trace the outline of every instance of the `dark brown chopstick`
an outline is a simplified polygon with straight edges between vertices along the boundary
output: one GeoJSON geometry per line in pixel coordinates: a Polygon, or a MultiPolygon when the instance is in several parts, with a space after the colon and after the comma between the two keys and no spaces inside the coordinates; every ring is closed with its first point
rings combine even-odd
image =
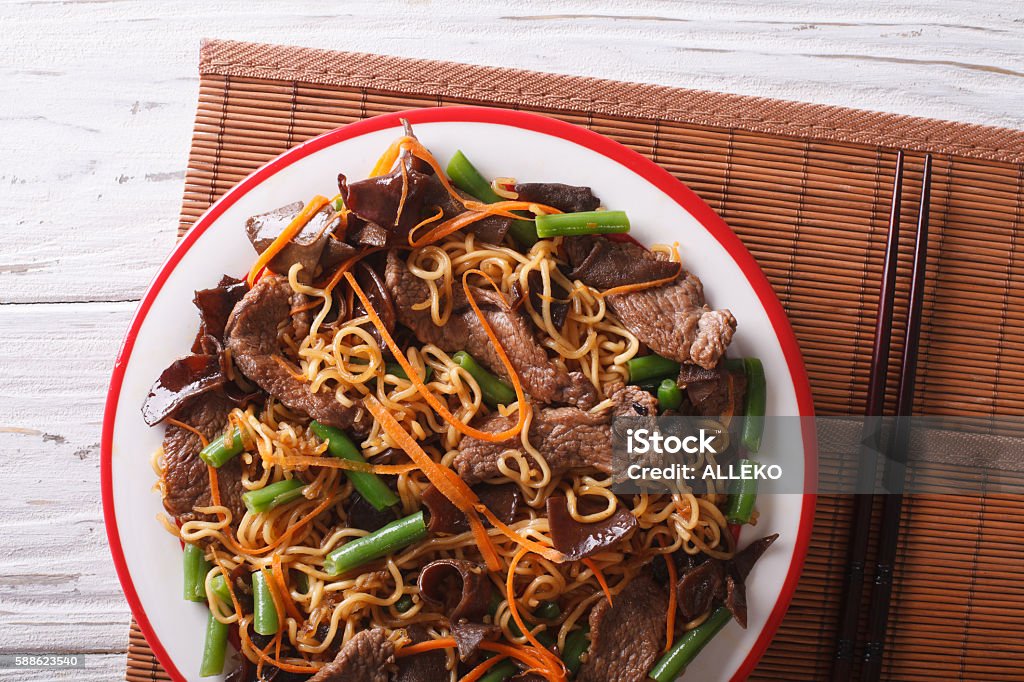
{"type": "MultiPolygon", "coordinates": [[[[873,489],[877,471],[880,442],[880,424],[886,396],[892,324],[897,274],[904,161],[904,155],[901,150],[897,156],[883,272],[880,288],[868,390],[864,413],[866,417],[858,470],[857,491],[873,489]]],[[[841,682],[851,678],[869,538],[873,495],[861,494],[855,496],[852,527],[848,551],[848,560],[831,679],[841,682]]]]}
{"type": "Polygon", "coordinates": [[[862,680],[880,680],[885,640],[891,601],[894,568],[906,475],[906,466],[911,432],[910,419],[912,415],[918,362],[918,351],[923,312],[925,280],[927,261],[932,157],[927,155],[924,162],[921,197],[913,261],[909,309],[897,403],[897,415],[890,443],[884,478],[884,486],[887,493],[884,498],[874,582],[868,620],[868,637],[864,650],[862,680]]]}

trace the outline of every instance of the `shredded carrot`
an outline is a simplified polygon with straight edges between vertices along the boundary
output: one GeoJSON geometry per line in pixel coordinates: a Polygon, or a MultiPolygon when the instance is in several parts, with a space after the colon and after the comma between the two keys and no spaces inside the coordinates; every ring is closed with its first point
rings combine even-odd
{"type": "Polygon", "coordinates": [[[275,554],[272,563],[272,576],[276,582],[276,586],[279,591],[286,610],[289,616],[293,617],[297,623],[303,622],[305,620],[295,605],[294,600],[292,599],[285,580],[285,574],[281,554],[275,554]]]}
{"type": "Polygon", "coordinates": [[[290,317],[306,311],[311,310],[321,304],[321,301],[313,299],[315,300],[300,306],[290,309],[289,313],[290,317]]]}
{"type": "Polygon", "coordinates": [[[289,542],[295,533],[300,530],[308,523],[325,510],[334,502],[333,498],[328,497],[308,514],[300,519],[294,524],[288,527],[287,531],[278,539],[263,547],[254,549],[240,546],[229,534],[225,534],[226,545],[236,554],[247,554],[257,556],[265,554],[272,551],[278,547],[289,542]]]}
{"type": "Polygon", "coordinates": [[[510,613],[514,621],[536,653],[537,658],[544,663],[543,673],[548,680],[561,679],[566,679],[566,670],[562,661],[539,642],[527,626],[519,613],[514,590],[515,569],[519,562],[530,550],[523,546],[517,552],[510,562],[506,580],[506,594],[510,613]]]}
{"type": "Polygon", "coordinates": [[[287,467],[311,466],[385,475],[393,475],[407,473],[419,467],[414,463],[391,465],[378,465],[330,457],[294,456],[277,458],[272,461],[287,467]]]}
{"type": "Polygon", "coordinates": [[[375,164],[368,177],[376,177],[384,174],[391,170],[397,159],[403,143],[411,138],[407,136],[402,136],[391,143],[375,164]]]}
{"type": "Polygon", "coordinates": [[[406,646],[399,650],[395,654],[396,658],[406,657],[434,650],[456,648],[457,644],[456,640],[451,637],[446,637],[426,641],[406,646]]]}
{"type": "Polygon", "coordinates": [[[519,379],[504,350],[498,341],[494,333],[470,295],[470,301],[480,318],[486,333],[495,345],[497,351],[513,383],[519,405],[518,420],[514,426],[504,431],[495,433],[482,431],[466,424],[454,416],[448,409],[429,389],[395,342],[367,297],[350,272],[346,272],[345,276],[355,294],[359,298],[369,317],[395,358],[405,371],[411,382],[429,405],[443,418],[464,435],[489,442],[501,442],[517,436],[525,425],[527,405],[519,379]]]}
{"type": "Polygon", "coordinates": [[[546,679],[563,681],[567,679],[564,672],[559,676],[557,671],[548,671],[547,662],[539,657],[531,648],[519,647],[498,642],[484,641],[479,644],[479,649],[500,654],[518,660],[528,667],[525,672],[536,672],[544,675],[546,679]],[[546,677],[553,672],[554,676],[546,677]]]}
{"type": "Polygon", "coordinates": [[[216,467],[209,464],[207,464],[208,473],[211,491],[211,500],[214,506],[222,507],[219,486],[218,473],[216,467]]]}
{"type": "Polygon", "coordinates": [[[525,548],[555,563],[563,563],[567,560],[564,554],[554,548],[546,546],[522,536],[495,516],[492,511],[479,502],[474,508],[485,517],[491,525],[508,538],[525,548]]]}
{"type": "Polygon", "coordinates": [[[395,227],[397,227],[401,219],[408,196],[409,182],[407,165],[403,163],[400,164],[400,168],[402,179],[402,191],[400,197],[399,203],[396,210],[395,227]]]}
{"type": "Polygon", "coordinates": [[[680,263],[680,270],[675,275],[668,277],[650,281],[633,284],[629,284],[611,288],[602,292],[598,292],[597,296],[602,298],[613,295],[635,292],[664,285],[674,281],[678,278],[682,270],[682,267],[680,263]]]}
{"type": "Polygon", "coordinates": [[[580,561],[593,572],[607,599],[610,606],[613,604],[613,599],[607,582],[603,573],[595,562],[589,558],[585,558],[580,561]]]}
{"type": "MultiPolygon", "coordinates": [[[[481,503],[470,488],[449,469],[435,462],[430,457],[377,399],[372,395],[366,397],[364,403],[386,434],[390,436],[397,447],[405,451],[433,485],[461,511],[467,515],[482,554],[490,570],[495,571],[500,570],[500,559],[480,521],[475,506],[481,503]]],[[[415,376],[415,372],[410,369],[406,370],[411,376],[415,376]]],[[[402,355],[396,352],[396,357],[402,355]]]]}
{"type": "MultiPolygon", "coordinates": [[[[669,582],[669,593],[667,623],[665,653],[671,648],[674,640],[674,630],[676,617],[677,603],[677,596],[676,585],[678,578],[675,562],[671,554],[662,554],[668,570],[669,582]]],[[[667,544],[667,540],[663,540],[663,544],[667,544]]]]}
{"type": "Polygon", "coordinates": [[[198,437],[204,449],[208,444],[208,439],[199,431],[195,428],[178,420],[169,417],[165,419],[168,423],[191,432],[198,437]]]}
{"type": "Polygon", "coordinates": [[[252,267],[247,278],[248,285],[252,288],[257,276],[267,265],[307,223],[329,200],[321,195],[316,195],[260,255],[252,267]]]}
{"type": "Polygon", "coordinates": [[[468,673],[459,680],[459,682],[475,682],[481,678],[486,672],[499,663],[508,659],[508,656],[495,656],[484,661],[475,667],[468,673]]]}
{"type": "Polygon", "coordinates": [[[411,247],[416,248],[431,244],[453,233],[489,216],[494,215],[516,219],[524,219],[520,216],[516,216],[512,211],[519,210],[529,210],[536,208],[552,213],[561,213],[556,208],[531,202],[521,201],[503,201],[490,204],[485,204],[478,202],[466,202],[467,211],[462,212],[429,230],[421,237],[413,239],[413,231],[409,235],[409,243],[411,247]]]}
{"type": "MultiPolygon", "coordinates": [[[[345,260],[341,264],[331,277],[322,288],[326,292],[331,292],[342,278],[344,274],[350,270],[358,261],[372,254],[382,250],[382,247],[374,247],[354,255],[345,260]]],[[[347,309],[351,310],[351,304],[347,309]]]]}

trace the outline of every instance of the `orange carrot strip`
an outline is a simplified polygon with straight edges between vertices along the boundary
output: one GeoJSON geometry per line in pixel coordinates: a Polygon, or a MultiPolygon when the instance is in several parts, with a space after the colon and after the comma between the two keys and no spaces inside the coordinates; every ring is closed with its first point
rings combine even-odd
{"type": "Polygon", "coordinates": [[[459,680],[459,682],[475,682],[481,678],[491,668],[503,661],[507,660],[508,656],[495,656],[484,661],[475,667],[468,673],[459,680]]]}
{"type": "MultiPolygon", "coordinates": [[[[496,345],[496,349],[513,382],[519,404],[519,418],[515,426],[498,433],[485,432],[470,426],[457,419],[448,409],[429,389],[395,342],[367,297],[350,272],[346,272],[345,276],[354,292],[363,305],[369,317],[395,358],[405,371],[411,382],[429,405],[443,418],[464,435],[489,442],[500,442],[517,436],[521,431],[525,423],[527,405],[523,391],[516,374],[489,324],[481,317],[485,331],[496,345]]],[[[479,311],[479,307],[474,304],[475,310],[479,311]]]]}
{"type": "Polygon", "coordinates": [[[613,604],[613,599],[605,577],[600,569],[594,561],[588,558],[585,558],[581,560],[594,574],[606,597],[610,606],[613,604]]]}
{"type": "Polygon", "coordinates": [[[557,679],[560,672],[560,679],[565,679],[566,670],[561,660],[555,656],[540,643],[527,626],[519,613],[514,590],[515,569],[519,562],[529,551],[526,547],[521,547],[513,557],[510,563],[506,580],[506,594],[510,613],[514,621],[536,652],[537,657],[546,664],[544,671],[548,680],[557,679]]]}
{"type": "Polygon", "coordinates": [[[519,647],[498,642],[483,641],[479,645],[480,649],[500,654],[518,660],[528,667],[528,672],[537,672],[543,675],[554,673],[555,676],[546,678],[550,680],[567,680],[565,673],[560,677],[556,676],[558,671],[548,671],[547,662],[539,657],[531,648],[519,647]]]}
{"type": "Polygon", "coordinates": [[[545,558],[555,563],[564,563],[566,559],[565,555],[559,551],[518,534],[515,530],[505,524],[490,511],[485,505],[477,503],[476,510],[486,518],[490,524],[505,536],[528,550],[545,558]]]}
{"type": "Polygon", "coordinates": [[[413,139],[403,135],[391,143],[375,164],[368,177],[376,177],[384,174],[391,170],[397,159],[402,145],[406,140],[413,139]]]}
{"type": "Polygon", "coordinates": [[[332,291],[346,272],[360,260],[373,253],[380,251],[382,247],[374,247],[354,255],[343,261],[327,283],[321,288],[326,292],[332,291]]]}
{"type": "Polygon", "coordinates": [[[466,202],[468,210],[458,214],[431,229],[421,237],[414,239],[411,231],[409,238],[410,247],[417,248],[433,243],[475,222],[492,215],[518,219],[523,219],[511,212],[515,210],[530,210],[532,206],[551,213],[561,213],[558,209],[533,202],[517,201],[503,201],[490,204],[484,204],[477,202],[466,202]]]}
{"type": "Polygon", "coordinates": [[[276,553],[272,561],[272,576],[276,582],[276,586],[280,593],[286,610],[289,616],[293,617],[298,624],[306,620],[298,610],[291,596],[284,578],[285,575],[281,555],[276,553]]]}
{"type": "Polygon", "coordinates": [[[260,255],[250,270],[246,281],[251,288],[255,282],[257,274],[269,263],[306,224],[329,200],[321,195],[317,195],[307,204],[282,232],[260,255]]]}
{"type": "Polygon", "coordinates": [[[451,637],[446,637],[426,641],[406,646],[394,653],[397,658],[405,657],[435,650],[442,649],[457,648],[457,641],[451,637]]]}
{"type": "Polygon", "coordinates": [[[178,420],[169,417],[165,419],[168,423],[191,432],[198,437],[203,447],[208,446],[208,439],[199,431],[195,428],[178,420]]]}
{"type": "Polygon", "coordinates": [[[596,293],[598,297],[603,298],[608,296],[639,291],[664,285],[674,281],[678,278],[679,273],[672,276],[647,282],[624,285],[596,293]]]}
{"type": "Polygon", "coordinates": [[[208,473],[211,491],[211,500],[214,506],[218,507],[222,506],[219,488],[219,483],[217,470],[214,466],[207,464],[208,473]]]}
{"type": "MultiPolygon", "coordinates": [[[[678,578],[677,571],[673,557],[669,554],[662,554],[668,570],[669,582],[669,593],[667,623],[665,653],[669,650],[673,644],[674,638],[674,631],[677,607],[677,593],[676,586],[678,578]]],[[[667,543],[667,540],[662,543],[667,543]]]]}

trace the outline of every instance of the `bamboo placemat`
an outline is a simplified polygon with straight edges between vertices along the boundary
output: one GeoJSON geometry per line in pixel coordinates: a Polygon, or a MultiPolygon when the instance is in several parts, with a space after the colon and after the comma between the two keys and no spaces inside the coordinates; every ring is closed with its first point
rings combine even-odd
{"type": "MultiPolygon", "coordinates": [[[[801,344],[819,414],[857,414],[863,409],[896,148],[910,149],[903,207],[905,246],[900,296],[904,301],[923,152],[935,154],[929,270],[916,406],[920,414],[1024,415],[1024,258],[1018,257],[1017,239],[1024,239],[1024,132],[823,106],[574,77],[330,51],[213,41],[202,46],[200,96],[181,218],[182,233],[220,195],[260,165],[303,140],[364,117],[410,108],[469,103],[535,111],[591,128],[647,155],[691,187],[729,223],[760,263],[784,305],[801,344]]],[[[905,507],[884,674],[887,679],[1022,679],[1024,646],[1018,628],[1024,603],[1024,499],[1006,495],[910,497],[905,507]]],[[[801,581],[788,614],[752,679],[820,680],[828,678],[852,505],[850,496],[819,497],[814,535],[801,581]]],[[[167,680],[133,624],[128,657],[128,680],[167,680]]],[[[897,309],[892,367],[898,367],[906,306],[897,309]]]]}

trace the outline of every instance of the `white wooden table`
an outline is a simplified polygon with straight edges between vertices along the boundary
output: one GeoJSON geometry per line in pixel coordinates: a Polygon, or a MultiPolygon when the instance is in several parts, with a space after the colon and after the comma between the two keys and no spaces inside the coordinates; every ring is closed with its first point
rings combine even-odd
{"type": "MultiPolygon", "coordinates": [[[[696,4],[637,0],[590,0],[555,9],[548,2],[462,0],[452,4],[425,0],[280,3],[99,0],[84,2],[4,1],[0,5],[0,538],[0,652],[87,653],[89,667],[62,679],[109,680],[122,679],[129,613],[108,557],[99,498],[99,436],[109,370],[136,302],[173,244],[197,93],[197,51],[201,37],[222,37],[504,65],[802,100],[1024,128],[1024,6],[1003,0],[930,0],[913,3],[863,2],[706,0],[696,4]]],[[[0,679],[53,680],[54,672],[0,671],[0,679]]]]}

